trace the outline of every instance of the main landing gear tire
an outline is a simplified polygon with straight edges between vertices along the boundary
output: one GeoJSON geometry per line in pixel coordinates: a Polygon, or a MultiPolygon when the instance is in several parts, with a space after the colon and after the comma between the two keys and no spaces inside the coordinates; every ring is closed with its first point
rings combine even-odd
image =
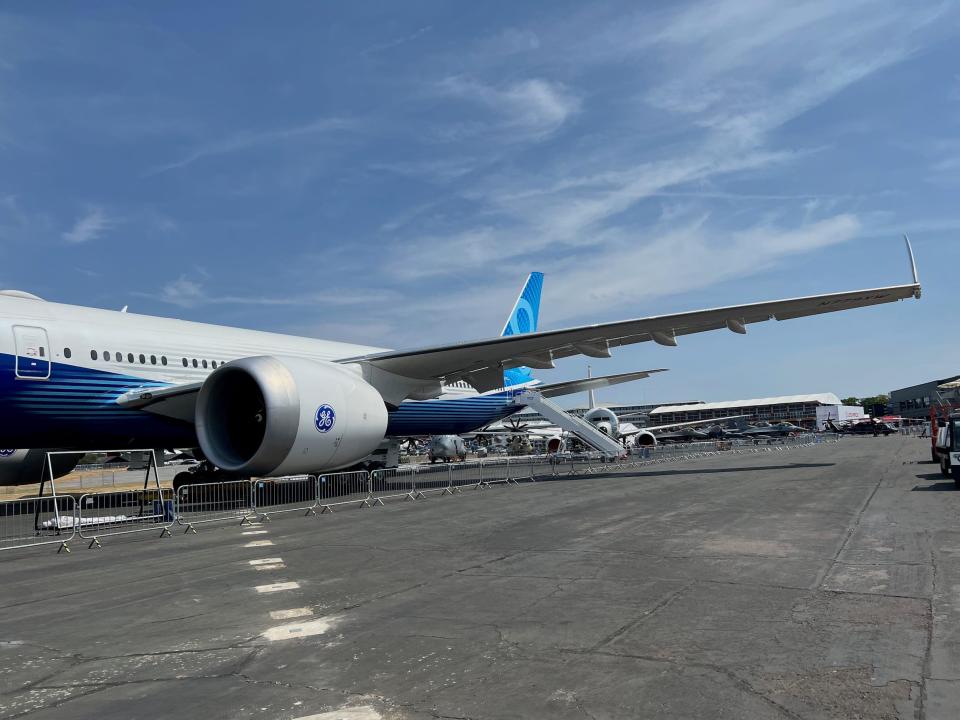
{"type": "Polygon", "coordinates": [[[960,467],[953,467],[949,470],[954,480],[955,486],[956,489],[960,490],[960,467]]]}
{"type": "Polygon", "coordinates": [[[185,485],[194,484],[197,480],[196,474],[188,472],[181,472],[176,474],[172,482],[172,487],[175,494],[178,492],[179,488],[185,485]]]}

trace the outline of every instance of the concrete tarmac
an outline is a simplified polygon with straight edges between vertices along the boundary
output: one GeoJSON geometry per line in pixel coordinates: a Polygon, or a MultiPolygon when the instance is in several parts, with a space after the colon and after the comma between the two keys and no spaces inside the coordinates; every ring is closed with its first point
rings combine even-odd
{"type": "Polygon", "coordinates": [[[348,719],[441,718],[957,718],[960,712],[960,493],[928,463],[929,441],[893,436],[844,439],[837,444],[759,455],[728,455],[646,469],[636,474],[546,482],[310,517],[287,515],[256,527],[205,527],[196,536],[107,538],[103,548],[57,555],[49,548],[0,555],[0,717],[42,720],[164,718],[348,719]]]}

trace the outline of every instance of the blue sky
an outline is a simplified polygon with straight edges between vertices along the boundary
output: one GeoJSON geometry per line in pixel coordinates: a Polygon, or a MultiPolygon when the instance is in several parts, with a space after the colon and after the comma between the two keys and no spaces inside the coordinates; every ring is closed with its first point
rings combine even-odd
{"type": "MultiPolygon", "coordinates": [[[[959,372],[951,326],[960,249],[960,135],[960,13],[955,3],[734,1],[681,3],[274,3],[8,2],[0,6],[0,286],[26,289],[53,300],[321,337],[400,347],[496,335],[529,269],[546,272],[540,327],[546,328],[908,281],[901,232],[912,234],[925,290],[922,301],[750,328],[747,338],[721,332],[682,339],[678,350],[644,343],[594,365],[597,373],[667,366],[672,372],[601,395],[604,401],[713,400],[806,392],[872,393],[959,372]]],[[[581,377],[586,363],[567,359],[546,380],[581,377]]]]}

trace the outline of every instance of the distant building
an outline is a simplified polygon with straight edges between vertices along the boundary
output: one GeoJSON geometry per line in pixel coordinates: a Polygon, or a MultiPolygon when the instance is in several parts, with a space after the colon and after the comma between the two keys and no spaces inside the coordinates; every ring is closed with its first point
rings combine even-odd
{"type": "Polygon", "coordinates": [[[826,417],[836,420],[846,421],[863,416],[863,409],[843,406],[838,396],[832,393],[800,395],[657,407],[650,412],[649,423],[655,425],[713,419],[735,415],[746,415],[749,421],[788,421],[808,427],[819,426],[826,417]]]}
{"type": "MultiPolygon", "coordinates": [[[[598,402],[598,405],[610,409],[619,417],[625,415],[649,414],[652,410],[662,407],[669,407],[675,405],[687,405],[698,404],[703,401],[682,401],[684,402],[631,405],[614,405],[598,402]]],[[[507,422],[535,423],[547,421],[537,412],[527,410],[511,416],[507,422]]],[[[572,408],[565,411],[580,418],[587,412],[589,408],[572,408]]],[[[637,422],[632,417],[630,422],[637,422]]],[[[639,421],[638,425],[645,424],[639,421]]]]}
{"type": "Polygon", "coordinates": [[[952,405],[960,405],[960,392],[956,389],[940,390],[939,386],[959,380],[960,376],[952,376],[944,379],[933,380],[917,385],[891,391],[890,396],[889,409],[893,414],[910,418],[929,418],[931,406],[952,405]]]}

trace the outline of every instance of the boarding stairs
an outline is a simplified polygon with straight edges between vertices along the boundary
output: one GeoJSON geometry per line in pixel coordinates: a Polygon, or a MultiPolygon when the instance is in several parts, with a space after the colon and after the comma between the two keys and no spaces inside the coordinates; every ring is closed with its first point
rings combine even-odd
{"type": "Polygon", "coordinates": [[[563,430],[574,434],[586,443],[595,448],[607,457],[616,458],[625,455],[625,450],[618,442],[599,430],[592,424],[563,410],[559,405],[544,397],[534,389],[530,389],[518,394],[515,398],[516,404],[522,404],[538,412],[544,417],[553,422],[563,430]]]}

